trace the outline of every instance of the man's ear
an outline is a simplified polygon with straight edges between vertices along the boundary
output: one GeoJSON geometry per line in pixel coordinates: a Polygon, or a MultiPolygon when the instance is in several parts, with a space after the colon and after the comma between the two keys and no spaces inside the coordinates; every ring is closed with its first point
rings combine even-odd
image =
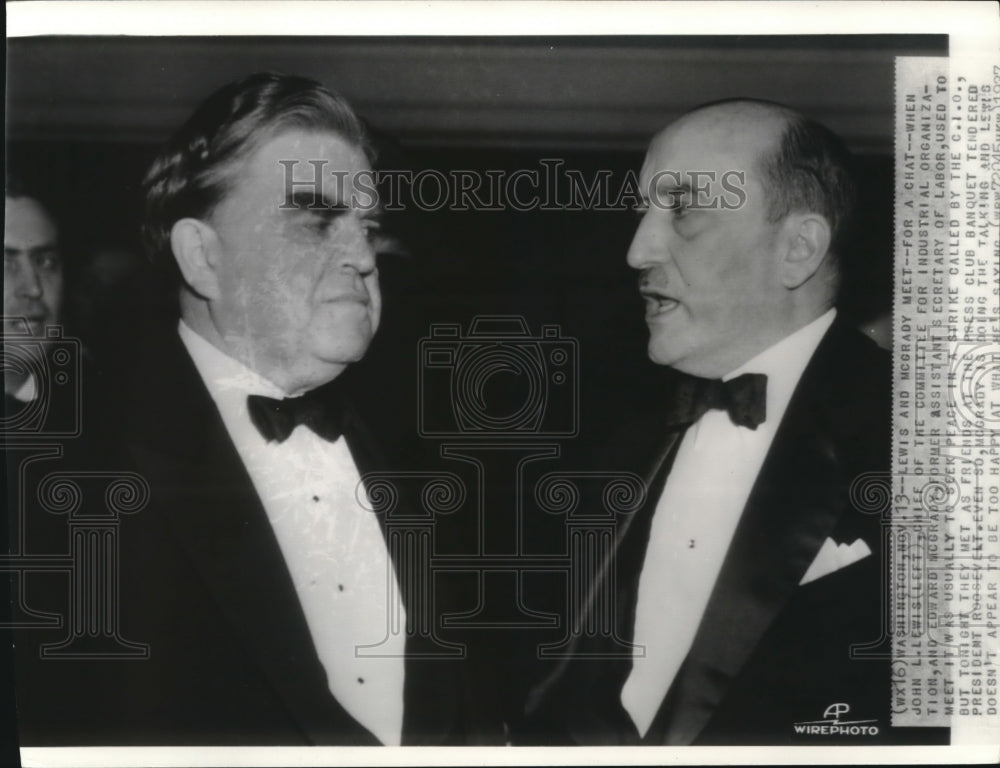
{"type": "Polygon", "coordinates": [[[214,300],[219,298],[220,289],[217,271],[219,251],[218,237],[211,226],[200,220],[192,218],[184,218],[175,222],[171,230],[171,247],[179,268],[186,283],[196,294],[205,299],[214,300]]]}
{"type": "Polygon", "coordinates": [[[831,228],[825,217],[819,214],[809,212],[789,215],[785,227],[787,247],[781,266],[781,275],[783,286],[791,290],[801,286],[818,272],[829,252],[831,241],[831,228]]]}

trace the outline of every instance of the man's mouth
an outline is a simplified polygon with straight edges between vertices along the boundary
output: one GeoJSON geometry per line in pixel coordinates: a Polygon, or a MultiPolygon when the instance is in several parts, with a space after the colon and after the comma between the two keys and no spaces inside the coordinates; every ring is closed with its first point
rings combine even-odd
{"type": "Polygon", "coordinates": [[[323,301],[329,303],[357,303],[367,306],[370,302],[370,298],[366,293],[354,292],[345,292],[330,296],[323,301]]]}
{"type": "Polygon", "coordinates": [[[324,303],[353,303],[367,305],[371,303],[371,297],[366,285],[360,280],[332,281],[322,288],[319,295],[324,303]]]}
{"type": "Polygon", "coordinates": [[[645,314],[647,319],[667,314],[681,305],[679,301],[665,294],[653,290],[643,289],[641,294],[645,302],[646,313],[645,314]]]}
{"type": "MultiPolygon", "coordinates": [[[[32,314],[22,315],[22,316],[32,332],[36,332],[44,325],[48,322],[48,318],[46,314],[32,314]]],[[[20,325],[15,320],[12,325],[20,325]]]]}

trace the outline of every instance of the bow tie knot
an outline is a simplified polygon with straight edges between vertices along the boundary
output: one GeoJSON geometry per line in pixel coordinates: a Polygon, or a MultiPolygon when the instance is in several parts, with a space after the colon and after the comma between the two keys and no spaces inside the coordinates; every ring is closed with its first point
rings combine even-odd
{"type": "Polygon", "coordinates": [[[726,381],[719,379],[713,380],[684,375],[676,387],[673,408],[668,417],[669,424],[677,426],[692,424],[708,411],[715,409],[726,411],[734,424],[754,430],[766,420],[766,375],[747,373],[726,381]]]}
{"type": "Polygon", "coordinates": [[[321,387],[298,397],[278,399],[260,395],[247,395],[247,405],[251,420],[262,436],[269,442],[283,443],[299,424],[304,425],[326,440],[332,442],[342,436],[344,425],[344,412],[342,402],[338,392],[327,387],[321,387]]]}

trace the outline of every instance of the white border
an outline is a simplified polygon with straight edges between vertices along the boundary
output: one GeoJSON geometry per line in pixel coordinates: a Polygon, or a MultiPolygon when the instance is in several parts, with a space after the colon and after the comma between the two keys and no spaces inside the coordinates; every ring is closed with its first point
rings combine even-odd
{"type": "Polygon", "coordinates": [[[417,747],[281,747],[83,748],[24,748],[21,752],[23,765],[42,768],[98,768],[139,765],[154,768],[178,765],[205,766],[386,766],[536,765],[541,766],[587,765],[735,765],[759,763],[776,765],[893,764],[997,763],[998,747],[886,746],[829,748],[825,747],[587,747],[453,747],[449,748],[417,747]]]}
{"type": "Polygon", "coordinates": [[[321,0],[118,0],[91,1],[33,0],[7,3],[7,36],[68,35],[149,35],[152,29],[157,36],[194,35],[242,36],[405,35],[636,35],[896,34],[945,33],[989,41],[997,23],[996,5],[991,2],[925,2],[909,0],[840,2],[830,0],[782,2],[720,0],[716,2],[576,2],[544,0],[513,2],[484,2],[480,0],[385,0],[325,2],[321,0]]]}

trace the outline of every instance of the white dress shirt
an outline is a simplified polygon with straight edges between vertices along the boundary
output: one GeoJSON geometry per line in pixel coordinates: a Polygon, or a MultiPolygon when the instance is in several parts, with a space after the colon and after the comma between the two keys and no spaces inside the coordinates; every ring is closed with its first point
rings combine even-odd
{"type": "Polygon", "coordinates": [[[405,627],[405,614],[379,522],[370,507],[357,469],[343,437],[331,443],[300,424],[283,443],[266,442],[252,422],[247,407],[247,395],[256,394],[280,399],[287,396],[276,386],[203,339],[182,321],[178,332],[211,395],[266,512],[287,565],[332,695],[351,715],[387,745],[400,745],[402,730],[405,633],[389,631],[389,607],[398,613],[392,625],[405,627]],[[377,656],[359,654],[357,647],[377,645],[377,656]]]}
{"type": "Polygon", "coordinates": [[[833,322],[837,311],[832,309],[723,377],[725,381],[748,372],[767,375],[766,420],[754,430],[734,424],[725,410],[709,410],[685,432],[654,514],[646,555],[640,577],[636,611],[632,670],[621,692],[621,701],[641,735],[645,736],[681,664],[688,653],[742,512],[798,381],[821,340],[833,322]]]}

